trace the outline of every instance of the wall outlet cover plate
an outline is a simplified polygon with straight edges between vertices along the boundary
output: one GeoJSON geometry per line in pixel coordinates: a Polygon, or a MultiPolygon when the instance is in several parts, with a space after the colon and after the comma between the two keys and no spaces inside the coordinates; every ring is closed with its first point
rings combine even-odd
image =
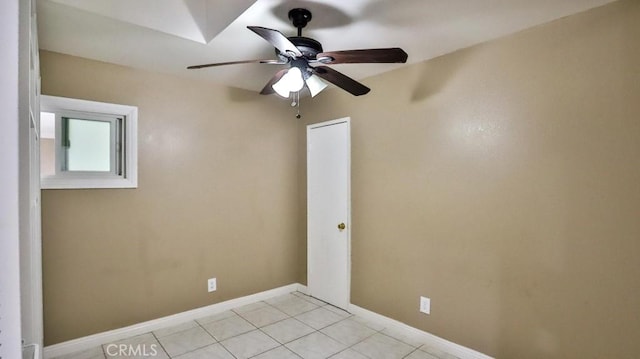
{"type": "Polygon", "coordinates": [[[208,288],[208,292],[213,292],[217,290],[217,282],[216,278],[211,278],[210,280],[209,278],[207,284],[208,288]]]}
{"type": "Polygon", "coordinates": [[[420,312],[427,314],[430,314],[430,298],[429,298],[422,296],[420,298],[420,306],[419,308],[420,312]]]}

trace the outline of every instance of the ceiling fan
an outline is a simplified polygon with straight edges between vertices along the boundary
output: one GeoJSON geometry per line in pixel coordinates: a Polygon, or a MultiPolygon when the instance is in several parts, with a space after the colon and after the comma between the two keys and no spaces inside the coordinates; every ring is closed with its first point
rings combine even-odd
{"type": "Polygon", "coordinates": [[[278,71],[265,86],[259,94],[266,95],[277,93],[283,97],[289,97],[291,93],[298,94],[305,86],[313,97],[325,88],[329,82],[356,96],[367,94],[371,90],[359,82],[327,66],[331,64],[358,63],[405,63],[408,56],[401,48],[387,48],[335,51],[325,52],[319,42],[311,38],[302,36],[302,30],[313,17],[309,10],[301,8],[295,8],[289,11],[288,16],[297,30],[297,36],[287,37],[277,30],[255,26],[246,27],[259,35],[275,47],[277,59],[236,61],[189,66],[188,69],[199,69],[209,67],[238,64],[255,63],[289,65],[289,67],[278,71]]]}

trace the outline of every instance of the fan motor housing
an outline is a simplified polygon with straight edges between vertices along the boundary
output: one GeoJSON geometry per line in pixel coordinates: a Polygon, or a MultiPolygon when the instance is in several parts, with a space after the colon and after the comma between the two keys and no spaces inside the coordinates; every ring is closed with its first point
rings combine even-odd
{"type": "MultiPolygon", "coordinates": [[[[323,49],[321,43],[311,38],[304,37],[298,36],[288,37],[288,38],[298,49],[302,53],[305,58],[312,59],[316,59],[316,55],[323,52],[323,49]]],[[[276,48],[276,54],[280,56],[281,52],[276,48]]]]}

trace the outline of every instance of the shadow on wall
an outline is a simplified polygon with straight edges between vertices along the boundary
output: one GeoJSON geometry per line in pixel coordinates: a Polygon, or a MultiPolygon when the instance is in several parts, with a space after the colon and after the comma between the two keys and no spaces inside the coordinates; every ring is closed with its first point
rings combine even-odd
{"type": "Polygon", "coordinates": [[[246,103],[264,101],[270,104],[266,106],[277,106],[279,105],[288,108],[289,106],[286,102],[290,100],[284,99],[275,94],[271,95],[262,95],[257,91],[244,89],[233,87],[227,87],[226,92],[226,96],[228,100],[234,103],[246,103]]]}
{"type": "MultiPolygon", "coordinates": [[[[267,95],[262,95],[257,91],[228,87],[226,90],[226,97],[231,103],[242,104],[259,104],[264,112],[273,113],[279,113],[280,115],[274,118],[282,118],[283,114],[287,118],[295,119],[297,109],[291,106],[291,99],[283,98],[275,94],[267,95]]],[[[308,111],[308,107],[310,104],[310,96],[301,96],[301,112],[308,111]]]]}
{"type": "Polygon", "coordinates": [[[227,98],[232,102],[237,103],[241,103],[254,102],[258,100],[259,93],[243,89],[232,87],[227,87],[226,91],[227,93],[227,98]]]}
{"type": "Polygon", "coordinates": [[[441,61],[437,58],[431,61],[424,62],[417,67],[417,73],[414,77],[415,81],[411,95],[411,102],[418,103],[428,99],[442,90],[447,84],[465,65],[470,56],[471,50],[459,51],[454,55],[447,55],[446,61],[441,61]]]}

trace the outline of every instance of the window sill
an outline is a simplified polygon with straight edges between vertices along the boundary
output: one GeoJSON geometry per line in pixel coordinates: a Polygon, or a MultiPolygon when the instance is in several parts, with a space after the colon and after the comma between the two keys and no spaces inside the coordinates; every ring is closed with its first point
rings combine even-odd
{"type": "Polygon", "coordinates": [[[84,177],[80,178],[49,178],[45,177],[41,179],[41,189],[87,189],[128,188],[137,188],[137,180],[133,179],[119,178],[88,178],[84,177]]]}

